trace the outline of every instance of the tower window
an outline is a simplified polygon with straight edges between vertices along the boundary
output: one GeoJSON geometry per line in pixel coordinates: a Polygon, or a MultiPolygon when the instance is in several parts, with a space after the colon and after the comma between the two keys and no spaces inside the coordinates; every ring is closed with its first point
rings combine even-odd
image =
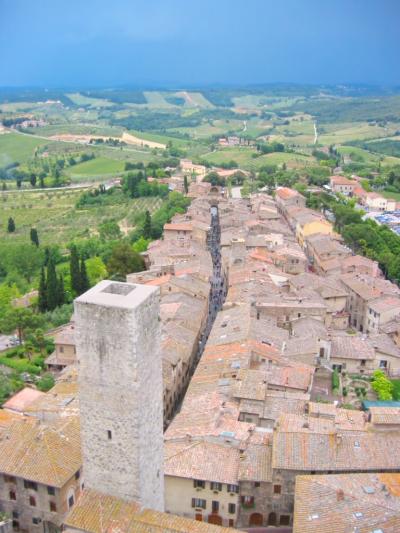
{"type": "Polygon", "coordinates": [[[112,432],[111,430],[107,430],[107,434],[108,440],[112,440],[112,432]]]}

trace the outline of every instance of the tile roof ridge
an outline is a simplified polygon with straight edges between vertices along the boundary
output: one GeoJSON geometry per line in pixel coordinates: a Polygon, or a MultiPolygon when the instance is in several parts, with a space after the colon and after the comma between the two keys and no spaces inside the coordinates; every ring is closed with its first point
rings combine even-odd
{"type": "MultiPolygon", "coordinates": [[[[204,442],[205,441],[200,440],[192,442],[178,451],[167,458],[167,461],[178,456],[182,454],[188,450],[204,442]]],[[[168,442],[173,442],[172,440],[168,442]]],[[[191,435],[190,438],[192,439],[191,435]]]]}

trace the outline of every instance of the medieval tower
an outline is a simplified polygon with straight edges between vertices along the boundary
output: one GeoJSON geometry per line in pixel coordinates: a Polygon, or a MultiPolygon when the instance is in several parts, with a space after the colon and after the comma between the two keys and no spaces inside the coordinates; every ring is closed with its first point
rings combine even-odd
{"type": "Polygon", "coordinates": [[[164,500],[163,487],[163,395],[159,316],[159,289],[154,287],[109,281],[102,281],[75,300],[75,313],[77,354],[80,361],[79,377],[80,397],[81,429],[85,486],[123,499],[135,501],[146,507],[163,511],[164,500]]]}

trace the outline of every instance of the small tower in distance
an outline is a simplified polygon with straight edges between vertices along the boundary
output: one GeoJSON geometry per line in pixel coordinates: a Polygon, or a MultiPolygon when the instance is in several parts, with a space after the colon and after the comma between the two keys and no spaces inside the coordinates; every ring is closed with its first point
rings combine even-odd
{"type": "Polygon", "coordinates": [[[135,501],[145,507],[161,511],[164,507],[163,442],[163,398],[162,367],[160,347],[159,291],[157,287],[109,281],[102,281],[75,300],[76,343],[78,358],[80,362],[79,375],[81,431],[85,487],[129,501],[135,501]]]}

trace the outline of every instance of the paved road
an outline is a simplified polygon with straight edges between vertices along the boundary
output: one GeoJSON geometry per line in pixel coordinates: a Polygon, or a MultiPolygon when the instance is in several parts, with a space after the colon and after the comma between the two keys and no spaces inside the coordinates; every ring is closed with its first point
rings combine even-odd
{"type": "Polygon", "coordinates": [[[232,194],[232,198],[239,199],[241,198],[241,187],[232,187],[231,192],[232,194]]]}
{"type": "Polygon", "coordinates": [[[0,335],[0,352],[12,346],[10,340],[15,336],[7,335],[0,335]]]}

